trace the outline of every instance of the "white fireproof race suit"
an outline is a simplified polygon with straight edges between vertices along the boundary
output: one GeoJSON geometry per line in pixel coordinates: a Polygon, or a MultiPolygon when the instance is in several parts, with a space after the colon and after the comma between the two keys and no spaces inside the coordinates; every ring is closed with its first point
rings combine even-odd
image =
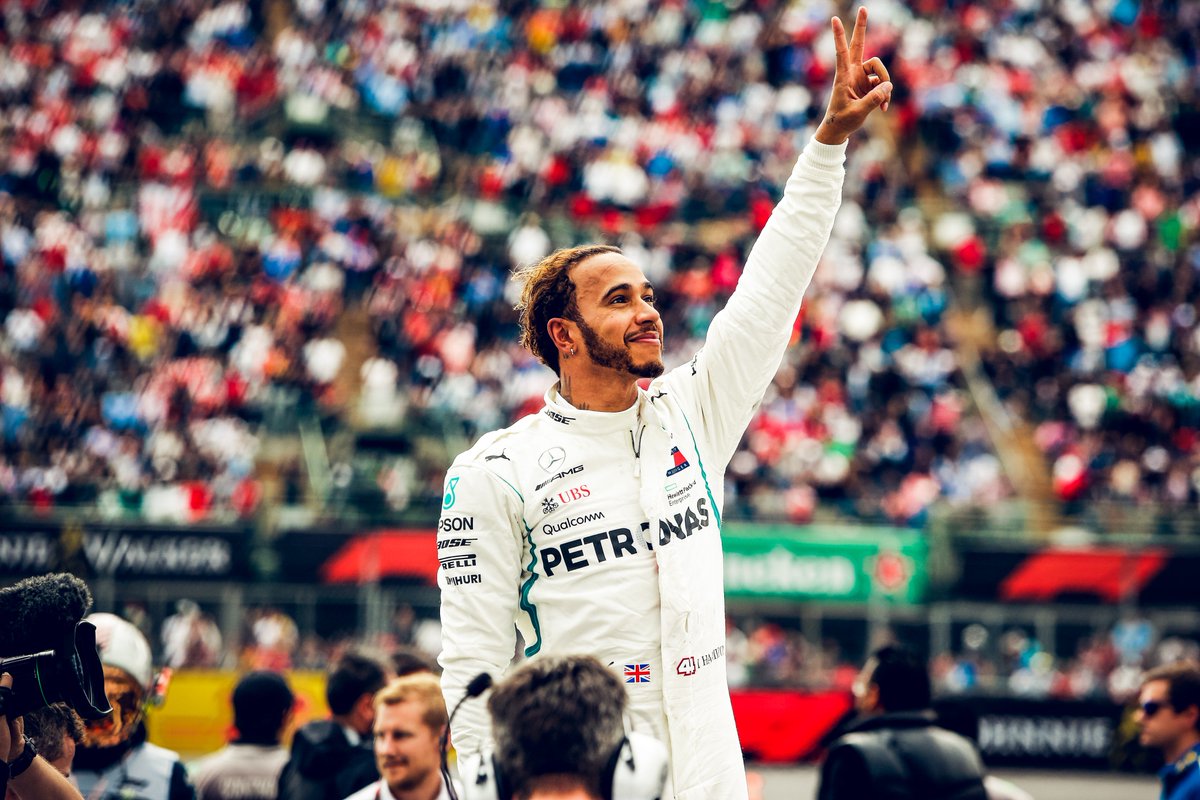
{"type": "MultiPolygon", "coordinates": [[[[724,470],[779,364],[840,203],[845,147],[813,142],[799,158],[781,199],[753,248],[735,293],[710,326],[704,346],[691,361],[654,380],[629,410],[612,413],[576,410],[551,388],[542,411],[485,437],[455,460],[447,475],[437,541],[441,598],[443,689],[450,709],[463,697],[466,685],[481,671],[500,679],[514,656],[517,629],[524,640],[523,656],[590,654],[611,667],[628,687],[632,728],[662,739],[670,748],[672,787],[677,798],[745,798],[746,780],[726,679],[722,548],[720,538],[724,470]]],[[[453,741],[461,755],[491,747],[485,702],[475,698],[464,703],[453,723],[453,741]]]]}

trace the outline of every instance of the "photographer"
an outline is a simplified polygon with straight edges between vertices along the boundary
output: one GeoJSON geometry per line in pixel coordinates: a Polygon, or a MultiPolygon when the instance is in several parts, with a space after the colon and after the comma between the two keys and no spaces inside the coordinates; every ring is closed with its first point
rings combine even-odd
{"type": "MultiPolygon", "coordinates": [[[[23,800],[80,800],[80,794],[58,770],[38,754],[24,734],[24,725],[21,717],[10,719],[0,712],[0,753],[6,753],[6,765],[0,773],[0,783],[6,783],[7,793],[23,800]]],[[[13,696],[13,677],[7,672],[0,679],[0,711],[6,706],[13,696]]]]}

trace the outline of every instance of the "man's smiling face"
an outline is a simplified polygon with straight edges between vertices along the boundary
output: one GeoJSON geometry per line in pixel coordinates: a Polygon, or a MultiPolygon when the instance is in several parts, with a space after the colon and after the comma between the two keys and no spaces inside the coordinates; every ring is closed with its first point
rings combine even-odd
{"type": "Polygon", "coordinates": [[[585,355],[596,365],[636,378],[654,378],[664,372],[662,319],[655,307],[655,292],[643,272],[629,259],[617,253],[603,253],[589,258],[573,268],[570,276],[575,285],[575,301],[578,317],[573,320],[578,327],[585,346],[585,355]]]}

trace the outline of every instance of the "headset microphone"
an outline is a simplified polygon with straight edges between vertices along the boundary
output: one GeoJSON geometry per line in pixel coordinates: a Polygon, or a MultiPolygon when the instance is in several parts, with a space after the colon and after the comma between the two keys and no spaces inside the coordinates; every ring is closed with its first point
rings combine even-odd
{"type": "Polygon", "coordinates": [[[452,800],[459,800],[457,794],[450,777],[448,763],[448,743],[452,721],[462,706],[467,700],[479,697],[493,685],[493,679],[489,673],[484,672],[479,674],[468,683],[464,695],[455,705],[450,714],[445,728],[442,733],[440,742],[441,771],[448,792],[452,800]]]}

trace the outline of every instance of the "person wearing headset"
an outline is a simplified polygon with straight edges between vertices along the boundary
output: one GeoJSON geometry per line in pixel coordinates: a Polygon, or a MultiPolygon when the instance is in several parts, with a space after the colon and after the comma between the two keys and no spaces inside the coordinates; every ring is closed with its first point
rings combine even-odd
{"type": "Polygon", "coordinates": [[[660,741],[626,730],[628,698],[620,679],[592,656],[552,656],[526,663],[494,688],[488,702],[494,737],[494,752],[468,756],[461,763],[464,800],[659,800],[667,789],[667,749],[660,741]]]}
{"type": "Polygon", "coordinates": [[[144,635],[131,623],[110,613],[95,613],[86,619],[96,626],[97,647],[104,674],[105,692],[114,711],[106,718],[86,721],[83,743],[76,749],[71,778],[87,800],[195,800],[195,793],[178,754],[148,742],[143,712],[155,693],[155,682],[150,645],[144,635]]]}

